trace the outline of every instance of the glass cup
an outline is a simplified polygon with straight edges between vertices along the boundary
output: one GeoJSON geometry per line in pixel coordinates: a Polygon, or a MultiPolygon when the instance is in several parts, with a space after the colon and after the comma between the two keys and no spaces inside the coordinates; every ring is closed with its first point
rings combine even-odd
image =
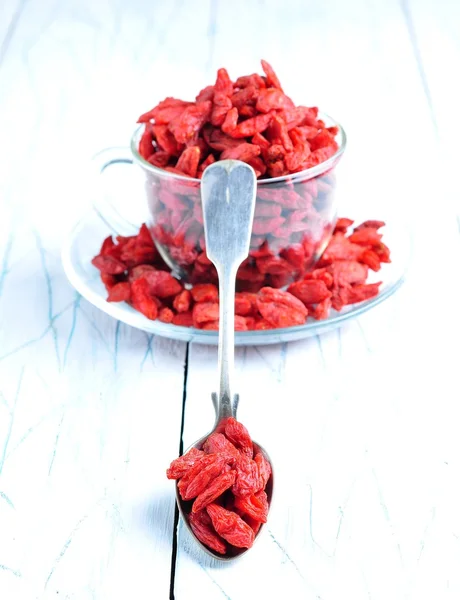
{"type": "MultiPolygon", "coordinates": [[[[249,256],[237,272],[237,291],[255,292],[265,285],[281,288],[299,279],[318,261],[331,238],[337,217],[336,186],[336,167],[346,147],[346,136],[342,126],[326,115],[321,115],[327,126],[336,126],[338,148],[335,154],[321,164],[300,172],[276,178],[258,180],[256,206],[249,256]]],[[[115,163],[134,163],[141,168],[143,175],[143,193],[148,209],[146,221],[158,250],[175,275],[189,283],[218,282],[214,267],[206,255],[199,180],[169,172],[151,165],[139,155],[138,146],[144,126],[140,125],[135,131],[131,141],[130,152],[114,149],[103,151],[98,157],[99,171],[115,163]]],[[[130,209],[117,207],[99,197],[95,207],[104,220],[118,233],[126,233],[129,220],[124,216],[130,209]]],[[[134,234],[135,224],[131,220],[131,229],[134,234]]],[[[127,207],[132,201],[126,197],[127,207]]]]}

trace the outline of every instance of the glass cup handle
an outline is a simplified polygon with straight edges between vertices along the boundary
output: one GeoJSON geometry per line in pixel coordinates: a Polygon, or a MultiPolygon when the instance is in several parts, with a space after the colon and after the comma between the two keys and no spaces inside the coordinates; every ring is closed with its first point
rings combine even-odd
{"type": "Polygon", "coordinates": [[[134,163],[129,147],[111,147],[98,152],[93,158],[91,162],[92,169],[93,199],[93,207],[97,214],[114,233],[124,236],[128,236],[137,234],[141,223],[134,223],[119,211],[107,197],[104,183],[101,176],[105,170],[114,165],[125,164],[133,165],[134,163]]]}

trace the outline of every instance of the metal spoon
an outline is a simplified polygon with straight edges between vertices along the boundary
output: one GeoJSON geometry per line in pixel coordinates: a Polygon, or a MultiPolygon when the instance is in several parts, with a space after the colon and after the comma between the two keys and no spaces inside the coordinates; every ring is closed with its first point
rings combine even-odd
{"type": "MultiPolygon", "coordinates": [[[[256,187],[256,178],[254,170],[248,164],[235,160],[223,160],[210,165],[204,172],[201,184],[201,191],[207,256],[216,267],[219,279],[219,294],[220,302],[218,358],[219,384],[219,392],[211,395],[216,414],[214,429],[190,446],[200,449],[207,438],[218,426],[223,419],[236,416],[239,396],[233,392],[232,383],[234,375],[234,333],[235,283],[238,267],[248,255],[255,207],[256,187]]],[[[215,558],[226,561],[234,559],[247,551],[247,549],[235,549],[234,554],[222,556],[203,545],[194,535],[189,525],[187,515],[190,510],[190,502],[183,502],[176,485],[176,497],[179,510],[189,530],[203,550],[215,558]]],[[[266,489],[269,505],[271,501],[273,485],[273,472],[266,489]]],[[[269,456],[261,446],[253,442],[255,451],[261,451],[271,464],[269,456]]],[[[260,534],[261,527],[256,537],[260,534]]]]}

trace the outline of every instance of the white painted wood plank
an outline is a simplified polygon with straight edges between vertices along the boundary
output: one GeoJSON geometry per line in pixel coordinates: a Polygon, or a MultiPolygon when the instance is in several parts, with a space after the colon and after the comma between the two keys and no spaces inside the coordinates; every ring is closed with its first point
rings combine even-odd
{"type": "Polygon", "coordinates": [[[126,143],[138,111],[138,93],[133,83],[154,80],[155,70],[146,72],[160,32],[172,17],[168,7],[155,7],[142,18],[135,3],[126,11],[120,3],[57,3],[30,0],[17,24],[0,69],[0,128],[9,145],[2,144],[0,180],[1,201],[0,248],[0,547],[0,596],[7,598],[77,598],[168,597],[175,504],[165,474],[168,460],[178,452],[182,406],[185,345],[152,337],[114,322],[75,295],[63,273],[58,252],[68,227],[91,206],[85,171],[88,157],[107,143],[126,143]],[[145,50],[143,68],[135,58],[145,50]],[[140,27],[146,42],[134,35],[140,27]],[[125,88],[131,76],[132,89],[125,88]]]}
{"type": "MultiPolygon", "coordinates": [[[[451,379],[459,356],[449,350],[450,332],[460,332],[459,317],[451,311],[436,310],[437,326],[426,328],[431,319],[426,315],[426,271],[436,273],[451,298],[458,298],[459,280],[449,261],[441,261],[426,237],[441,240],[446,257],[459,250],[452,209],[438,176],[438,141],[402,12],[397,2],[309,3],[264,3],[264,11],[244,9],[237,3],[219,3],[212,66],[232,65],[232,76],[256,69],[260,56],[272,61],[291,96],[325,108],[343,122],[351,139],[340,175],[340,196],[352,217],[358,213],[377,218],[382,214],[410,219],[415,256],[407,283],[395,298],[336,333],[284,346],[237,351],[238,389],[241,393],[239,418],[269,451],[276,467],[276,500],[265,537],[240,563],[224,567],[204,556],[192,542],[186,529],[180,525],[174,596],[177,600],[221,596],[233,599],[282,595],[288,588],[292,598],[411,598],[431,597],[454,598],[460,584],[457,571],[459,519],[453,508],[460,498],[454,482],[459,472],[458,456],[460,448],[454,425],[458,392],[451,379]],[[225,56],[237,26],[246,52],[225,56]],[[304,67],[290,66],[293,57],[304,57],[304,67]],[[439,208],[434,216],[429,207],[434,197],[439,208]],[[426,343],[417,342],[423,330],[426,343]]],[[[216,350],[191,346],[183,445],[188,446],[212,425],[210,394],[215,385],[216,350]]]]}

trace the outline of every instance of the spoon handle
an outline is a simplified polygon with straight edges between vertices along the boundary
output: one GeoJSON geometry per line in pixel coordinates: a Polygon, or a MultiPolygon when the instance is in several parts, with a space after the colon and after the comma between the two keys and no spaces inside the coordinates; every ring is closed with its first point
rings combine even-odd
{"type": "Polygon", "coordinates": [[[218,354],[219,388],[217,407],[217,422],[226,417],[235,416],[237,399],[232,392],[232,385],[234,365],[234,331],[235,283],[238,267],[248,255],[255,207],[256,189],[256,178],[254,170],[248,164],[235,160],[223,160],[210,165],[203,173],[201,188],[206,248],[207,255],[216,267],[219,279],[219,339],[218,354]]]}

